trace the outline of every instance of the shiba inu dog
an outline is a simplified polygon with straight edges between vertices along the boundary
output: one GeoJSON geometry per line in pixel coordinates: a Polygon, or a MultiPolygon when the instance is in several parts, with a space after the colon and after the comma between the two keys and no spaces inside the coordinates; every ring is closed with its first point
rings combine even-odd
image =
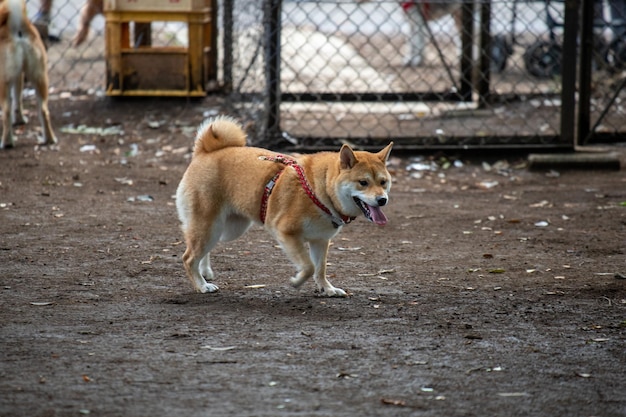
{"type": "Polygon", "coordinates": [[[25,124],[27,120],[23,113],[22,96],[24,76],[33,84],[38,98],[38,105],[39,115],[42,126],[43,139],[42,144],[48,145],[57,143],[57,139],[52,129],[48,107],[48,90],[47,57],[44,45],[37,30],[27,17],[25,3],[21,0],[0,0],[0,104],[3,114],[3,127],[0,148],[13,147],[15,140],[12,130],[12,121],[16,124],[25,124]],[[12,112],[14,102],[16,107],[12,112]]]}
{"type": "Polygon", "coordinates": [[[219,241],[233,240],[245,233],[253,223],[262,224],[274,237],[297,268],[297,274],[290,281],[296,289],[313,276],[319,290],[328,296],[347,296],[345,291],[332,285],[326,277],[326,262],[330,239],[337,235],[342,227],[361,214],[375,224],[384,225],[388,220],[380,208],[388,203],[391,180],[386,164],[393,142],[377,153],[354,150],[344,144],[339,153],[327,152],[293,157],[279,154],[265,149],[246,146],[246,135],[238,123],[227,117],[219,117],[203,123],[197,134],[192,160],[177,189],[176,204],[187,247],[183,255],[183,261],[186,272],[196,291],[203,293],[218,291],[217,285],[205,281],[214,277],[210,262],[210,252],[219,241]]]}

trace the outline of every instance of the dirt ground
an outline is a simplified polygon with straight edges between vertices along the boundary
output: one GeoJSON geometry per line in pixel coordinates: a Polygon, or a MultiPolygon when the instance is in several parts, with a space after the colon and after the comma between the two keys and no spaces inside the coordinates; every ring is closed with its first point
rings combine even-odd
{"type": "MultiPolygon", "coordinates": [[[[0,151],[0,416],[285,416],[626,416],[626,178],[623,171],[528,171],[525,156],[500,155],[483,158],[395,155],[391,161],[394,183],[386,213],[391,222],[381,229],[361,219],[345,227],[329,250],[331,281],[351,294],[343,300],[315,295],[312,282],[299,291],[287,285],[293,268],[263,229],[255,226],[244,238],[218,246],[213,259],[219,293],[195,294],[184,273],[180,258],[184,250],[172,196],[187,163],[195,129],[205,115],[216,114],[224,109],[219,97],[191,103],[176,101],[127,101],[88,97],[60,97],[51,108],[60,145],[52,149],[36,149],[36,118],[20,132],[16,149],[0,151]]],[[[626,146],[613,146],[626,167],[626,146]]]]}

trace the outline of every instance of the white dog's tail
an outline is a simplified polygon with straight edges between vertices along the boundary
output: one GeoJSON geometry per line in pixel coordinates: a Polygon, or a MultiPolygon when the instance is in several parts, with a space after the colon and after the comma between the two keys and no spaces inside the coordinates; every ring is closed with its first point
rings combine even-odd
{"type": "Polygon", "coordinates": [[[16,34],[22,31],[24,23],[23,20],[26,13],[26,5],[24,0],[6,0],[6,5],[8,13],[8,25],[9,29],[12,34],[16,34]]]}
{"type": "Polygon", "coordinates": [[[227,147],[241,147],[246,145],[246,135],[241,125],[231,117],[225,116],[219,116],[212,119],[208,119],[199,127],[196,138],[194,149],[194,155],[201,153],[209,153],[227,147]]]}

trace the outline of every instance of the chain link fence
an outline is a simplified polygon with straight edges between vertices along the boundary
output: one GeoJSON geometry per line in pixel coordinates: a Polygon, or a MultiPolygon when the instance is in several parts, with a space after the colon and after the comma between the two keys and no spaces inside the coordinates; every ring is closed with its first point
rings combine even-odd
{"type": "MultiPolygon", "coordinates": [[[[89,37],[81,46],[77,47],[72,46],[72,40],[76,34],[81,9],[84,2],[80,0],[56,0],[51,3],[49,19],[47,44],[48,52],[50,87],[56,91],[90,92],[103,94],[104,88],[105,67],[104,54],[104,19],[102,15],[96,16],[91,23],[91,28],[89,37]]],[[[38,13],[44,2],[37,0],[27,0],[27,8],[28,16],[34,21],[38,20],[38,13]]]]}
{"type": "MultiPolygon", "coordinates": [[[[303,149],[330,147],[346,140],[367,148],[391,139],[407,148],[439,147],[540,146],[571,147],[574,143],[562,134],[562,104],[563,82],[565,7],[564,1],[535,2],[508,0],[481,1],[464,5],[459,0],[435,0],[427,2],[320,0],[312,1],[242,0],[220,0],[218,7],[218,82],[230,92],[230,111],[235,111],[257,131],[253,135],[264,146],[291,146],[303,149]]],[[[620,140],[626,131],[624,78],[624,24],[612,4],[597,2],[591,39],[578,37],[577,45],[593,42],[592,76],[589,115],[592,131],[586,142],[620,140]]],[[[79,23],[82,1],[56,0],[53,5],[50,34],[60,38],[49,47],[51,87],[58,89],[89,91],[104,95],[104,19],[101,14],[92,19],[90,35],[78,48],[70,44],[79,23]]],[[[163,42],[185,42],[184,24],[155,24],[152,32],[163,42]]],[[[29,15],[34,16],[39,3],[28,0],[29,15]]],[[[572,111],[566,118],[578,117],[572,111]]]]}
{"type": "MultiPolygon", "coordinates": [[[[267,24],[274,17],[265,9],[265,21],[258,10],[263,10],[264,2],[240,6],[257,10],[258,18],[235,32],[235,61],[244,62],[245,71],[236,74],[234,85],[247,105],[259,104],[254,114],[279,108],[266,120],[271,139],[290,142],[300,148],[326,147],[347,140],[362,146],[392,139],[406,147],[573,146],[572,140],[563,136],[561,115],[563,43],[565,13],[564,2],[530,2],[502,1],[480,2],[462,18],[460,4],[453,1],[432,1],[427,5],[385,1],[290,1],[281,4],[277,28],[267,24]],[[267,64],[277,61],[272,54],[278,54],[279,85],[274,89],[267,64]],[[267,30],[279,30],[278,47],[272,48],[272,33],[267,30]],[[416,56],[420,44],[424,44],[420,56],[416,56]],[[275,103],[270,99],[273,93],[278,97],[275,103]]],[[[608,5],[604,5],[603,13],[594,23],[593,89],[590,112],[596,136],[605,140],[620,139],[626,129],[623,104],[621,46],[614,42],[620,38],[611,20],[608,5]]],[[[242,10],[235,1],[235,16],[242,10]]],[[[565,116],[573,120],[576,116],[573,112],[565,116]]]]}

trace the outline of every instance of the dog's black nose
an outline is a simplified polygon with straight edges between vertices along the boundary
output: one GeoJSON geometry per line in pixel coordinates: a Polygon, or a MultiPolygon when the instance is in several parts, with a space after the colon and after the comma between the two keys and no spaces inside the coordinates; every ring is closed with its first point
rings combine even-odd
{"type": "Polygon", "coordinates": [[[388,201],[387,198],[381,197],[383,198],[379,198],[378,197],[377,202],[379,206],[383,206],[386,205],[387,201],[388,201]]]}

